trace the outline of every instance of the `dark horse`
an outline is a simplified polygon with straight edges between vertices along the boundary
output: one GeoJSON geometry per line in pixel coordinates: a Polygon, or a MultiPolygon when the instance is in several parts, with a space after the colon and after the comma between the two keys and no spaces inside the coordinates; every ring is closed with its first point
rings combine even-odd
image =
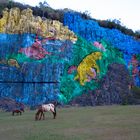
{"type": "Polygon", "coordinates": [[[18,114],[22,115],[22,112],[24,112],[24,105],[21,103],[16,103],[16,107],[12,110],[12,115],[14,116],[16,112],[16,115],[20,115],[18,114]]]}
{"type": "Polygon", "coordinates": [[[18,114],[22,115],[22,112],[24,112],[24,109],[22,108],[18,109],[13,109],[12,112],[13,117],[14,116],[16,112],[16,115],[20,115],[18,114]]]}
{"type": "Polygon", "coordinates": [[[45,115],[44,112],[49,112],[49,111],[53,113],[53,117],[55,120],[56,116],[56,103],[55,105],[51,103],[49,104],[44,104],[39,107],[35,115],[35,120],[41,120],[43,116],[43,121],[45,119],[45,115]]]}

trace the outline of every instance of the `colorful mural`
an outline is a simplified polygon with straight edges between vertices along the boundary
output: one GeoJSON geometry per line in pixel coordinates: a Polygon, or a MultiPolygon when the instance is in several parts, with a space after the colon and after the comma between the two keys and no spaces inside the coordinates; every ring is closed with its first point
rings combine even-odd
{"type": "Polygon", "coordinates": [[[57,21],[48,20],[43,20],[39,17],[34,17],[32,14],[32,10],[28,9],[21,11],[17,8],[12,8],[11,10],[5,9],[3,12],[3,16],[0,20],[0,80],[0,97],[8,97],[27,104],[33,105],[38,104],[42,102],[46,102],[50,100],[58,100],[58,94],[60,94],[59,87],[60,89],[60,79],[63,74],[64,65],[73,57],[71,56],[72,52],[73,44],[77,39],[76,35],[65,27],[61,23],[57,21]]]}
{"type": "MultiPolygon", "coordinates": [[[[72,12],[67,12],[64,16],[64,25],[68,26],[70,30],[74,31],[76,34],[84,38],[90,42],[92,42],[94,46],[98,48],[103,51],[105,51],[105,49],[100,42],[101,40],[105,40],[107,42],[113,47],[117,49],[121,52],[122,52],[123,58],[125,61],[127,68],[129,69],[130,66],[128,65],[131,63],[133,68],[130,70],[131,77],[135,72],[138,75],[139,71],[138,69],[139,65],[135,66],[134,67],[134,63],[131,61],[135,55],[135,60],[137,59],[138,61],[138,57],[140,53],[140,41],[135,40],[132,36],[126,35],[120,32],[119,30],[115,29],[110,29],[102,27],[100,27],[98,23],[96,21],[92,20],[86,20],[81,17],[80,14],[72,12]]],[[[135,76],[134,81],[134,85],[139,86],[140,86],[140,76],[135,76]]],[[[140,62],[139,60],[138,65],[140,62]]]]}
{"type": "Polygon", "coordinates": [[[42,103],[56,100],[64,104],[66,104],[79,95],[86,94],[97,89],[101,86],[100,82],[107,74],[109,65],[114,63],[126,65],[128,67],[129,62],[129,67],[130,75],[134,75],[135,85],[139,84],[139,64],[138,54],[140,51],[136,46],[140,46],[139,42],[137,42],[130,37],[122,35],[119,31],[115,30],[110,31],[99,26],[96,22],[90,21],[84,21],[79,15],[72,13],[67,13],[64,17],[64,24],[69,26],[63,26],[63,24],[58,21],[50,20],[48,19],[44,20],[40,17],[33,17],[32,10],[28,9],[20,11],[17,7],[10,10],[6,9],[3,12],[3,16],[0,20],[0,97],[8,97],[20,102],[33,106],[42,103]],[[125,49],[122,42],[117,44],[116,45],[115,34],[124,39],[130,39],[129,43],[133,43],[132,47],[126,43],[125,49]],[[97,32],[97,28],[100,33],[99,35],[97,32]]]}

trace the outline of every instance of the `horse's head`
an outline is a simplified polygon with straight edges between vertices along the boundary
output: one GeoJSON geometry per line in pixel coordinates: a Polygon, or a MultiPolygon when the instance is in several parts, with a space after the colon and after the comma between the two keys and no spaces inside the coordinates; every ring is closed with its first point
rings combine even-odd
{"type": "Polygon", "coordinates": [[[39,115],[43,112],[42,109],[38,109],[38,110],[35,115],[35,120],[39,120],[39,115]]]}

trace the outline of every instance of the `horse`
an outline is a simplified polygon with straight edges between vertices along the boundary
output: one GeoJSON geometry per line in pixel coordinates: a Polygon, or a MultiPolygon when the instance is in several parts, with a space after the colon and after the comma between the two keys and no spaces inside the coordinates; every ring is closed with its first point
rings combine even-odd
{"type": "Polygon", "coordinates": [[[22,115],[22,112],[24,112],[24,108],[19,108],[21,109],[13,109],[12,112],[13,117],[14,116],[16,112],[16,115],[20,115],[18,114],[22,115]]]}
{"type": "Polygon", "coordinates": [[[44,104],[40,105],[35,115],[35,120],[41,120],[43,116],[43,121],[45,119],[45,115],[44,112],[49,112],[49,111],[53,113],[53,117],[55,120],[56,116],[56,104],[51,103],[47,104],[44,104]]]}

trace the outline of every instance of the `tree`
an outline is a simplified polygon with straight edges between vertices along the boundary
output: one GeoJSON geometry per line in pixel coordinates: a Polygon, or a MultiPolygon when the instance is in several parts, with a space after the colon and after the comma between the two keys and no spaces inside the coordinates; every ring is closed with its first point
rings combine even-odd
{"type": "Polygon", "coordinates": [[[140,30],[136,30],[135,33],[140,35],[140,30]]]}
{"type": "Polygon", "coordinates": [[[136,39],[140,39],[140,30],[136,30],[135,33],[135,35],[136,39]]]}
{"type": "Polygon", "coordinates": [[[39,6],[43,12],[42,18],[43,16],[44,18],[44,14],[46,10],[46,8],[50,7],[48,3],[45,1],[43,3],[41,2],[40,1],[39,6]]]}
{"type": "Polygon", "coordinates": [[[90,17],[91,13],[88,13],[90,12],[86,10],[85,12],[81,13],[82,18],[87,19],[91,19],[91,15],[90,17]]]}
{"type": "Polygon", "coordinates": [[[12,8],[14,3],[14,0],[8,0],[9,9],[10,8],[12,8]]]}

